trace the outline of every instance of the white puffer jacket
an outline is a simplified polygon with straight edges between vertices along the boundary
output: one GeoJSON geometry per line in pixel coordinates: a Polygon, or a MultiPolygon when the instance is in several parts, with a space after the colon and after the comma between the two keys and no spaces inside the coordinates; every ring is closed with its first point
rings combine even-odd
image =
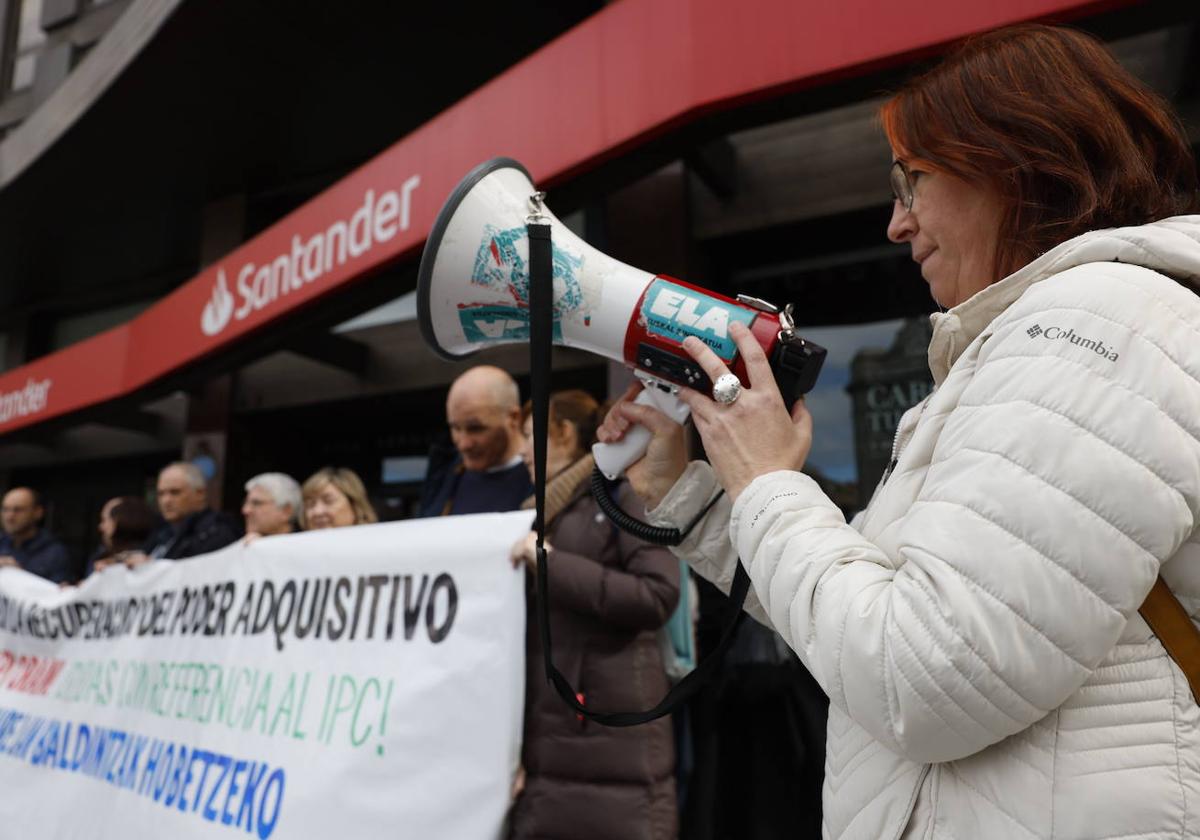
{"type": "MultiPolygon", "coordinates": [[[[1200,609],[1200,307],[1200,215],[1077,237],[935,319],[929,357],[937,389],[902,419],[897,438],[898,461],[865,510],[850,525],[810,478],[795,472],[775,472],[754,480],[732,507],[723,499],[679,551],[701,575],[728,591],[739,553],[753,582],[747,608],[786,639],[830,696],[824,804],[825,834],[830,840],[916,838],[1200,838],[1200,713],[1185,679],[1137,612],[1159,571],[1196,621],[1200,609]]],[[[694,462],[651,517],[658,525],[687,523],[717,490],[710,467],[694,462]]]]}

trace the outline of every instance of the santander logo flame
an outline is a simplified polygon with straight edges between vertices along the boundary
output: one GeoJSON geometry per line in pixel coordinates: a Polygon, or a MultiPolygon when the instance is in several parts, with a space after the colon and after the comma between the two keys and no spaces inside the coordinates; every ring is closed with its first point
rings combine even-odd
{"type": "Polygon", "coordinates": [[[217,282],[214,288],[211,299],[205,305],[202,313],[201,326],[205,335],[212,336],[223,330],[232,317],[234,306],[234,297],[227,287],[227,282],[223,269],[219,269],[217,282]]]}
{"type": "MultiPolygon", "coordinates": [[[[214,336],[226,329],[232,321],[240,321],[265,310],[286,311],[285,299],[301,293],[309,285],[342,271],[344,265],[361,258],[374,248],[388,242],[410,226],[413,194],[421,182],[420,175],[412,175],[396,190],[366,189],[362,200],[347,217],[335,218],[325,228],[303,236],[298,232],[290,232],[290,247],[280,244],[280,250],[270,259],[266,248],[251,249],[255,259],[245,261],[236,271],[232,291],[221,266],[210,298],[204,305],[200,326],[206,336],[214,336]]],[[[282,240],[286,233],[273,240],[282,240]]]]}

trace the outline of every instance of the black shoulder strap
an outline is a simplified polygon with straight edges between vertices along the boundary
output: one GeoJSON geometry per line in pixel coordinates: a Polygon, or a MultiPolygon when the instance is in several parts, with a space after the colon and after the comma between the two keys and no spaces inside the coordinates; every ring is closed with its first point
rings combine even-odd
{"type": "Polygon", "coordinates": [[[544,546],[545,469],[552,352],[553,304],[551,229],[549,225],[531,222],[527,225],[529,244],[529,285],[531,373],[531,395],[533,426],[535,519],[538,592],[538,622],[546,674],[563,700],[579,714],[602,725],[618,727],[638,725],[669,714],[689,699],[711,678],[744,617],[743,607],[750,581],[741,563],[737,567],[729,596],[733,612],[727,621],[717,648],[667,693],[663,700],[650,710],[639,712],[599,712],[586,707],[568,681],[554,665],[549,618],[549,604],[551,593],[547,556],[544,546]]]}

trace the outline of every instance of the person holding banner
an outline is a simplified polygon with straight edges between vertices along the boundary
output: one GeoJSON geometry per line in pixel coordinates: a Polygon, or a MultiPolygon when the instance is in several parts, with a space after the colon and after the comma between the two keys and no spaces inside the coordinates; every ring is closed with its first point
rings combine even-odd
{"type": "Polygon", "coordinates": [[[279,472],[269,472],[256,475],[244,484],[246,494],[241,511],[245,522],[246,542],[261,537],[291,533],[295,531],[302,507],[302,493],[299,484],[289,475],[279,472]]]}
{"type": "Polygon", "coordinates": [[[45,508],[40,493],[29,487],[15,487],[6,492],[0,502],[0,566],[18,567],[52,581],[61,583],[74,579],[66,547],[43,527],[45,508]]]}
{"type": "Polygon", "coordinates": [[[428,473],[422,488],[418,515],[422,517],[510,511],[517,509],[533,490],[520,453],[523,440],[521,433],[521,408],[518,385],[509,373],[495,366],[481,365],[470,368],[456,378],[448,391],[446,403],[446,420],[452,443],[450,453],[439,445],[431,449],[428,473]]]}
{"type": "Polygon", "coordinates": [[[938,305],[928,357],[937,389],[901,419],[891,463],[867,508],[850,523],[801,469],[811,446],[813,420],[801,401],[789,415],[756,339],[731,325],[749,378],[741,384],[703,343],[691,337],[683,344],[713,382],[724,382],[717,399],[682,389],[712,464],[686,463],[679,426],[647,408],[618,404],[599,436],[617,440],[629,423],[643,423],[655,434],[644,460],[628,472],[656,522],[683,527],[723,488],[725,494],[679,549],[697,572],[728,591],[740,561],[752,582],[746,609],[782,634],[830,697],[823,830],[830,838],[1073,837],[1200,837],[1200,719],[1196,619],[1200,596],[1200,214],[1193,151],[1168,106],[1087,34],[1032,24],[978,36],[883,104],[882,122],[893,151],[891,241],[908,245],[938,305]]]}
{"type": "Polygon", "coordinates": [[[373,523],[378,522],[378,517],[370,502],[363,482],[353,470],[346,468],[325,467],[319,470],[307,479],[301,487],[302,506],[301,515],[301,526],[303,530],[315,530],[373,523]]]}
{"type": "Polygon", "coordinates": [[[140,550],[154,528],[155,522],[154,513],[142,498],[134,496],[124,496],[111,499],[102,507],[99,529],[101,536],[101,550],[88,573],[99,572],[113,565],[124,564],[134,567],[149,560],[140,550]]]}
{"type": "MultiPolygon", "coordinates": [[[[547,555],[552,573],[550,618],[556,664],[580,692],[582,703],[601,709],[645,708],[658,700],[669,687],[657,638],[679,599],[679,563],[667,549],[647,544],[613,527],[588,492],[594,462],[589,452],[599,419],[597,401],[580,389],[554,393],[550,399],[546,493],[547,555]]],[[[666,717],[637,728],[607,728],[582,719],[565,706],[545,677],[537,621],[535,577],[527,577],[526,704],[522,758],[524,781],[511,815],[511,837],[576,840],[667,840],[676,836],[673,731],[666,717]]],[[[513,563],[536,569],[533,533],[513,546],[513,563]]],[[[532,419],[526,406],[524,458],[532,474],[532,419]]],[[[633,491],[623,482],[616,493],[628,503],[633,491]]]]}
{"type": "Polygon", "coordinates": [[[237,525],[223,512],[209,508],[207,480],[202,470],[193,463],[180,461],[169,464],[160,471],[156,487],[156,494],[163,525],[150,535],[142,550],[149,559],[183,559],[216,551],[237,540],[239,536],[237,525]]]}

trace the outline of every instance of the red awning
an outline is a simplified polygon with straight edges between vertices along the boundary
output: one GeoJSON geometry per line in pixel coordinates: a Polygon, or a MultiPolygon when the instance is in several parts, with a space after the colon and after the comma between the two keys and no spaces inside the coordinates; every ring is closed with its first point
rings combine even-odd
{"type": "MultiPolygon", "coordinates": [[[[198,360],[226,349],[243,337],[389,263],[416,255],[446,194],[474,164],[503,154],[522,161],[539,182],[554,183],[706,114],[900,62],[968,34],[1023,20],[1080,15],[1129,3],[1072,0],[1010,0],[1003,4],[929,0],[919,9],[889,0],[843,0],[837,3],[799,3],[794,0],[620,0],[473,93],[259,235],[222,258],[127,324],[0,375],[0,435],[132,393],[198,360]]],[[[396,99],[404,97],[403,82],[397,80],[396,99]]]]}

